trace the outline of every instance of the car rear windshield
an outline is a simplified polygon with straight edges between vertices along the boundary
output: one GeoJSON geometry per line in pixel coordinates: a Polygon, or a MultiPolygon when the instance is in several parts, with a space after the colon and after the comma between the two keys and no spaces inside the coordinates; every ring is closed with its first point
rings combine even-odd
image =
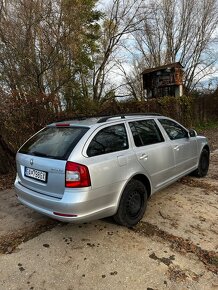
{"type": "Polygon", "coordinates": [[[35,135],[30,139],[20,148],[19,153],[49,158],[66,160],[76,145],[83,135],[87,132],[89,128],[81,127],[47,127],[35,135]]]}

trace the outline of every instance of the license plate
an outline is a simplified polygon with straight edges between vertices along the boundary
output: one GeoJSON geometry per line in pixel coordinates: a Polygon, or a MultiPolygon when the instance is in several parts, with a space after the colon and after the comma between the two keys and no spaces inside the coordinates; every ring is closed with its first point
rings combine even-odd
{"type": "Polygon", "coordinates": [[[47,172],[42,171],[26,167],[25,168],[25,174],[23,174],[27,177],[35,179],[46,183],[47,181],[47,172]]]}

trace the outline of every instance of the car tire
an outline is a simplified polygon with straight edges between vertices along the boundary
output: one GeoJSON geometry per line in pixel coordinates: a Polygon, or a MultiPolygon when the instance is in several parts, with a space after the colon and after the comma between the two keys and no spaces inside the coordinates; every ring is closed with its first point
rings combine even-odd
{"type": "Polygon", "coordinates": [[[200,178],[206,176],[208,172],[209,166],[209,151],[205,149],[203,149],[200,156],[198,167],[192,174],[193,175],[200,178]]]}
{"type": "Polygon", "coordinates": [[[147,204],[147,191],[145,185],[141,182],[137,180],[131,180],[126,186],[120,200],[119,206],[117,212],[114,216],[114,218],[115,222],[123,226],[130,227],[131,227],[137,224],[142,218],[144,214],[147,204]]]}

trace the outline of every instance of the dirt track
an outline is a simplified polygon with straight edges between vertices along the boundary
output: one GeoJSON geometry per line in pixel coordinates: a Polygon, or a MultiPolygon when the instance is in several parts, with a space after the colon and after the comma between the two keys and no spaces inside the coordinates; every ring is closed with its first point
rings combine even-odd
{"type": "Polygon", "coordinates": [[[81,225],[61,224],[46,218],[21,205],[17,201],[13,190],[0,191],[0,277],[0,290],[11,289],[73,289],[145,289],[149,290],[174,289],[199,289],[218,289],[218,182],[218,149],[212,153],[209,173],[206,178],[200,179],[186,177],[160,192],[153,195],[149,202],[147,211],[141,223],[133,229],[128,229],[117,226],[109,219],[103,220],[81,225]]]}

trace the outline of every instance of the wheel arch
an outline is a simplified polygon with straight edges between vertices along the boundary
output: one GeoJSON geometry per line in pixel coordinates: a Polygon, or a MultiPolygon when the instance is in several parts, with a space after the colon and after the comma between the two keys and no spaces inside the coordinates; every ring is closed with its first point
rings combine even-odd
{"type": "Polygon", "coordinates": [[[122,188],[118,197],[116,201],[116,206],[115,213],[116,213],[120,203],[121,198],[125,189],[127,185],[130,181],[135,179],[136,180],[141,181],[145,186],[147,190],[147,197],[149,198],[151,196],[152,192],[152,185],[150,180],[145,174],[141,173],[136,173],[136,174],[131,176],[125,183],[122,188]]]}
{"type": "Polygon", "coordinates": [[[133,175],[132,179],[137,180],[143,183],[145,186],[147,190],[148,198],[151,196],[151,185],[150,181],[147,176],[146,176],[142,174],[138,174],[134,176],[133,175]]]}
{"type": "Polygon", "coordinates": [[[203,144],[205,145],[201,147],[203,148],[201,149],[198,161],[198,165],[196,169],[190,173],[192,175],[198,178],[201,178],[206,176],[208,171],[210,160],[210,149],[208,145],[209,144],[203,144]],[[206,150],[207,158],[206,162],[205,160],[203,166],[202,164],[202,158],[204,158],[204,154],[206,150]]]}
{"type": "Polygon", "coordinates": [[[210,155],[210,149],[208,145],[204,145],[202,149],[203,151],[203,149],[207,150],[210,155]]]}
{"type": "MultiPolygon", "coordinates": [[[[148,177],[143,174],[138,173],[131,177],[125,184],[119,197],[115,214],[113,216],[113,220],[114,218],[115,222],[121,225],[131,227],[137,223],[141,220],[145,212],[147,205],[147,199],[150,197],[152,188],[151,187],[150,181],[148,177]],[[136,213],[135,211],[134,198],[133,201],[133,213],[137,216],[132,216],[130,210],[130,213],[126,211],[126,208],[130,208],[127,204],[127,201],[132,197],[130,196],[135,194],[135,188],[136,188],[140,191],[137,191],[140,196],[140,206],[136,213]],[[129,185],[130,187],[127,186],[129,185]],[[145,190],[146,187],[146,192],[145,190]]],[[[130,202],[130,207],[131,207],[132,206],[132,202],[130,202]]]]}

